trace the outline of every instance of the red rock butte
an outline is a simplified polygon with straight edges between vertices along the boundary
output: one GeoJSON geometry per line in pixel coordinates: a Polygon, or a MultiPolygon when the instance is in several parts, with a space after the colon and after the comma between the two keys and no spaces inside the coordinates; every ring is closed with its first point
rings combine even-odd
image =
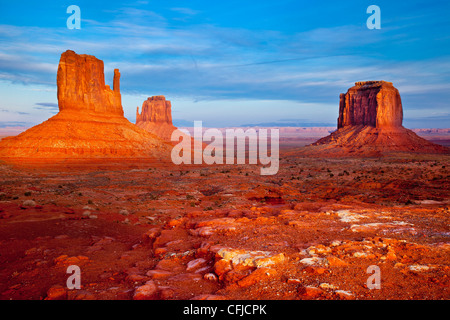
{"type": "Polygon", "coordinates": [[[120,85],[120,74],[118,69],[114,69],[113,90],[105,82],[103,61],[91,55],[78,55],[74,51],[68,50],[61,55],[57,73],[57,93],[59,113],[39,125],[35,126],[16,136],[4,138],[0,142],[0,157],[5,158],[126,158],[134,157],[165,159],[169,157],[171,147],[161,139],[131,123],[125,118],[121,102],[120,85]]]}
{"type": "Polygon", "coordinates": [[[420,137],[410,130],[402,127],[403,112],[400,94],[391,82],[381,81],[356,82],[345,94],[340,94],[339,115],[337,122],[337,130],[300,151],[300,153],[305,154],[328,156],[344,156],[349,155],[380,156],[387,153],[396,152],[441,153],[450,153],[448,148],[430,142],[420,137]]]}
{"type": "Polygon", "coordinates": [[[178,129],[172,124],[171,102],[165,99],[164,95],[150,97],[142,103],[141,113],[139,113],[139,107],[137,107],[136,116],[136,125],[143,129],[160,137],[166,141],[170,141],[173,131],[178,129]]]}
{"type": "Polygon", "coordinates": [[[361,125],[379,128],[386,127],[402,127],[403,113],[400,95],[397,89],[393,86],[391,82],[381,81],[367,81],[365,82],[356,82],[354,87],[350,88],[346,94],[340,94],[340,100],[338,124],[338,129],[347,126],[356,126],[361,125]]]}

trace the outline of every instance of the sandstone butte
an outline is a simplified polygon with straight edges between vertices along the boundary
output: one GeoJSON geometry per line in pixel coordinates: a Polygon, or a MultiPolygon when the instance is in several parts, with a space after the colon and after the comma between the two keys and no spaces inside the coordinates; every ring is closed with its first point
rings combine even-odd
{"type": "Polygon", "coordinates": [[[19,135],[5,138],[0,141],[0,157],[5,158],[116,158],[128,158],[133,157],[158,159],[162,160],[169,159],[171,146],[161,139],[131,123],[124,116],[121,100],[120,87],[120,74],[118,69],[114,69],[113,90],[105,84],[104,69],[104,62],[91,55],[80,55],[68,50],[61,55],[57,73],[57,93],[59,112],[48,120],[27,130],[19,135]]]}
{"type": "MultiPolygon", "coordinates": [[[[171,102],[167,100],[162,94],[157,96],[153,96],[144,101],[141,108],[141,112],[139,112],[139,107],[137,107],[136,116],[136,125],[141,128],[159,137],[165,141],[174,145],[178,144],[181,140],[180,139],[191,141],[191,150],[193,156],[195,152],[195,146],[193,137],[183,132],[173,125],[172,120],[171,102]],[[172,135],[175,131],[174,141],[171,140],[172,135]]],[[[202,150],[208,145],[202,142],[201,146],[202,150]]]]}
{"type": "Polygon", "coordinates": [[[337,122],[337,130],[329,135],[302,149],[299,153],[312,155],[317,154],[325,156],[344,156],[349,155],[380,156],[387,153],[396,152],[441,153],[449,153],[449,149],[443,146],[432,143],[420,137],[412,131],[403,127],[403,112],[401,98],[399,92],[391,82],[381,81],[356,82],[345,94],[340,94],[339,115],[337,122]]]}
{"type": "Polygon", "coordinates": [[[139,107],[137,107],[136,116],[136,125],[157,136],[160,137],[166,141],[171,141],[171,136],[173,131],[178,129],[172,124],[171,102],[165,99],[164,95],[150,97],[142,103],[141,113],[139,113],[139,107]]]}

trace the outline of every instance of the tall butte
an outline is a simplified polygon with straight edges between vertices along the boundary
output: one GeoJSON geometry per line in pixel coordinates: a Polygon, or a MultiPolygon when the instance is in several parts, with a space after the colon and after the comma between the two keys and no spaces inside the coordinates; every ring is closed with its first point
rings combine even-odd
{"type": "Polygon", "coordinates": [[[137,107],[136,116],[136,125],[160,137],[166,141],[171,141],[171,136],[174,130],[178,129],[173,125],[172,121],[171,106],[171,102],[165,99],[166,96],[160,95],[158,96],[153,96],[144,101],[142,105],[141,112],[139,112],[139,107],[137,107]]]}
{"type": "Polygon", "coordinates": [[[403,127],[403,112],[400,94],[391,82],[381,81],[358,82],[345,93],[340,95],[339,114],[336,131],[305,148],[302,153],[336,156],[354,155],[379,156],[386,153],[397,152],[440,153],[450,153],[448,148],[430,142],[418,136],[412,131],[403,127]]]}
{"type": "Polygon", "coordinates": [[[57,93],[59,113],[39,125],[35,126],[16,136],[4,138],[0,143],[0,158],[127,158],[132,157],[165,159],[169,157],[171,147],[161,139],[131,123],[125,118],[121,102],[120,85],[120,74],[118,69],[114,69],[113,90],[105,82],[103,61],[91,55],[79,55],[69,49],[61,55],[57,73],[57,93]]]}

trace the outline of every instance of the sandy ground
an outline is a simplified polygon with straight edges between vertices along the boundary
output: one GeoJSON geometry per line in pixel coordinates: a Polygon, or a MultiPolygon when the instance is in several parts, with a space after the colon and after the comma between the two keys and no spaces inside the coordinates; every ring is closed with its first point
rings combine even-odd
{"type": "Polygon", "coordinates": [[[258,165],[191,166],[173,167],[144,162],[103,162],[49,164],[44,162],[14,166],[2,163],[0,169],[0,299],[351,299],[449,299],[450,252],[449,183],[449,156],[417,155],[398,155],[381,159],[336,159],[290,158],[281,154],[280,172],[274,176],[261,176],[258,165]],[[81,289],[68,290],[66,286],[68,265],[78,265],[81,271],[81,289]],[[378,266],[381,289],[368,289],[369,266],[378,266]]]}

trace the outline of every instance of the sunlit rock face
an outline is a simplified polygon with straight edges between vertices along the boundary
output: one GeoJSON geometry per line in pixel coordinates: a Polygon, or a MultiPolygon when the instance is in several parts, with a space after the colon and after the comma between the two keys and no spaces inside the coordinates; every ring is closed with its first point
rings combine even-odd
{"type": "Polygon", "coordinates": [[[386,153],[397,152],[440,153],[449,153],[449,149],[430,142],[420,137],[412,131],[402,126],[403,116],[402,102],[399,92],[391,82],[380,81],[357,82],[344,94],[340,94],[339,115],[337,122],[337,130],[300,151],[297,153],[336,157],[353,155],[374,156],[379,156],[386,153]]]}
{"type": "Polygon", "coordinates": [[[137,107],[136,116],[136,125],[159,137],[160,137],[166,141],[170,141],[173,131],[177,129],[172,123],[172,119],[171,102],[165,99],[163,95],[153,96],[144,101],[141,108],[141,112],[139,112],[139,107],[137,107]]]}
{"type": "Polygon", "coordinates": [[[104,62],[91,55],[79,55],[69,49],[61,55],[57,75],[57,92],[59,111],[82,111],[82,112],[122,116],[124,115],[121,102],[120,85],[120,74],[118,69],[114,69],[113,90],[105,84],[104,69],[104,62]]]}
{"type": "Polygon", "coordinates": [[[364,82],[356,82],[354,86],[348,89],[347,93],[340,95],[340,100],[338,124],[338,129],[347,126],[354,126],[358,125],[369,126],[378,128],[387,127],[398,127],[402,126],[403,114],[401,99],[398,90],[393,86],[391,82],[381,81],[366,81],[364,82]]]}
{"type": "Polygon", "coordinates": [[[69,49],[61,55],[57,73],[57,92],[59,112],[48,120],[14,137],[3,138],[0,143],[0,156],[9,158],[22,157],[33,158],[126,157],[148,157],[165,158],[170,156],[170,146],[160,139],[131,123],[125,118],[121,102],[120,85],[120,74],[118,69],[114,69],[113,90],[105,82],[103,61],[91,55],[79,55],[69,49]]]}

